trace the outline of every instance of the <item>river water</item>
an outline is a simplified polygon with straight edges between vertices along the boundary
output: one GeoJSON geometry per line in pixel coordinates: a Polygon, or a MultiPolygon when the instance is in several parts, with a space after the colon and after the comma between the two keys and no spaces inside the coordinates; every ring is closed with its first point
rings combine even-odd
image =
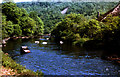
{"type": "Polygon", "coordinates": [[[24,39],[8,40],[6,47],[3,47],[3,51],[10,54],[10,55],[16,62],[22,64],[20,65],[26,66],[27,69],[30,69],[34,71],[41,70],[44,74],[45,75],[120,75],[120,66],[114,64],[112,63],[114,62],[101,59],[101,57],[103,53],[103,51],[97,50],[96,51],[88,50],[74,46],[73,46],[66,44],[63,43],[62,45],[60,44],[58,44],[53,41],[49,41],[42,39],[41,41],[39,38],[33,39],[24,39]],[[20,48],[22,45],[26,45],[30,49],[31,53],[24,54],[20,54],[20,48]],[[44,45],[43,46],[42,42],[47,41],[48,44],[44,45]],[[36,40],[41,42],[39,44],[35,44],[35,42],[36,40]]]}

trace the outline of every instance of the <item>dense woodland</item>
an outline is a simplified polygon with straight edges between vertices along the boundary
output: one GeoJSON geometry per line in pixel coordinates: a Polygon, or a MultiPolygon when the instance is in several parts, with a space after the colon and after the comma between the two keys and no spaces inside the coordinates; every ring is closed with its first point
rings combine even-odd
{"type": "MultiPolygon", "coordinates": [[[[89,2],[83,3],[85,2],[75,3],[59,3],[61,2],[55,3],[41,2],[37,3],[31,2],[21,3],[17,3],[7,2],[2,4],[2,38],[10,37],[27,36],[37,36],[42,35],[46,33],[51,33],[51,37],[53,37],[57,40],[66,42],[66,41],[74,45],[83,46],[87,46],[87,47],[91,46],[96,47],[100,45],[106,46],[103,48],[107,48],[107,46],[109,50],[114,50],[114,52],[118,52],[120,54],[119,50],[120,44],[120,15],[118,16],[114,16],[110,15],[103,21],[105,22],[101,22],[97,20],[97,13],[100,12],[100,16],[101,15],[105,13],[117,5],[119,3],[113,3],[115,2],[109,3],[102,3],[104,2],[96,3],[89,2]],[[67,7],[69,8],[66,14],[61,14],[61,11],[66,8],[67,7]]],[[[26,69],[20,65],[15,63],[12,59],[7,56],[3,54],[3,60],[2,62],[3,66],[8,67],[9,67],[18,71],[18,75],[20,73],[24,75],[28,74],[29,75],[43,75],[43,73],[38,71],[38,73],[36,73],[26,69]]]]}
{"type": "Polygon", "coordinates": [[[39,35],[43,34],[44,26],[43,21],[38,17],[36,13],[32,12],[29,13],[23,8],[16,7],[18,6],[14,3],[10,2],[7,3],[3,3],[2,8],[2,38],[8,37],[19,36],[26,36],[39,35]]]}
{"type": "Polygon", "coordinates": [[[86,41],[93,40],[99,40],[105,43],[108,43],[112,41],[116,41],[116,43],[118,43],[120,36],[119,37],[120,25],[120,17],[118,16],[112,17],[114,16],[110,15],[103,21],[105,22],[100,22],[96,20],[97,18],[97,13],[99,10],[100,14],[103,14],[111,9],[117,5],[118,3],[111,2],[107,3],[99,2],[101,3],[93,3],[89,2],[83,3],[85,2],[75,3],[50,3],[46,2],[30,3],[31,2],[25,3],[17,3],[17,4],[9,2],[10,3],[3,3],[2,8],[2,19],[3,33],[3,38],[13,36],[29,36],[40,35],[44,33],[49,33],[51,32],[53,37],[54,36],[56,39],[68,41],[75,45],[79,45],[80,43],[81,47],[86,41]],[[66,8],[67,7],[69,8],[66,14],[61,14],[61,11],[66,8]]]}
{"type": "Polygon", "coordinates": [[[38,16],[43,20],[45,26],[44,27],[45,31],[44,29],[44,32],[47,33],[51,32],[54,27],[55,24],[63,19],[64,19],[64,18],[66,15],[71,13],[82,14],[88,18],[89,19],[93,18],[96,19],[97,13],[98,12],[100,12],[100,14],[103,14],[117,5],[117,3],[113,2],[102,2],[98,3],[92,2],[75,2],[77,3],[73,2],[74,3],[68,2],[63,3],[57,2],[35,2],[37,3],[33,2],[34,3],[29,2],[26,2],[22,3],[17,3],[17,5],[18,7],[26,9],[28,13],[32,11],[37,12],[35,13],[39,15],[38,16]],[[61,12],[61,11],[65,9],[67,6],[68,8],[68,10],[66,14],[62,15],[61,12]]]}
{"type": "Polygon", "coordinates": [[[87,20],[84,15],[80,14],[70,14],[66,16],[65,19],[64,19],[60,22],[57,23],[56,26],[52,32],[52,35],[55,35],[53,36],[60,40],[66,40],[70,41],[74,44],[82,44],[87,41],[90,40],[101,40],[103,42],[114,41],[112,40],[117,41],[118,41],[120,37],[119,33],[120,31],[120,18],[119,16],[113,17],[110,15],[106,18],[104,22],[100,22],[95,19],[93,19],[87,20]]]}

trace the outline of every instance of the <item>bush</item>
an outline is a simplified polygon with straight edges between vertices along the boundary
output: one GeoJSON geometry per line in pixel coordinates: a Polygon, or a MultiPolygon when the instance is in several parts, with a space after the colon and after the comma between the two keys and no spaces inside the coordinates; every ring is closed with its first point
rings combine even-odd
{"type": "Polygon", "coordinates": [[[82,47],[85,42],[91,39],[87,38],[78,38],[80,39],[75,41],[74,40],[73,45],[77,45],[82,47]]]}

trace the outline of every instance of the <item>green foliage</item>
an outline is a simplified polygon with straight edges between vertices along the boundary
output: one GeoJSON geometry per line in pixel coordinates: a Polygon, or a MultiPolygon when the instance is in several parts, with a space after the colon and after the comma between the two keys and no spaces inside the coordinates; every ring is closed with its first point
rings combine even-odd
{"type": "Polygon", "coordinates": [[[2,34],[3,32],[2,36],[3,38],[7,37],[16,36],[31,36],[35,34],[35,35],[42,34],[44,30],[44,24],[40,18],[38,17],[36,13],[33,13],[33,16],[31,11],[30,16],[24,8],[22,8],[16,7],[18,6],[14,3],[10,2],[5,2],[7,3],[3,3],[2,8],[3,12],[2,10],[2,19],[3,17],[2,25],[3,29],[2,27],[2,34]]]}
{"type": "Polygon", "coordinates": [[[2,65],[5,67],[11,67],[9,68],[14,69],[14,71],[17,70],[19,74],[20,72],[21,74],[20,70],[21,71],[26,68],[22,66],[13,61],[7,54],[6,56],[3,52],[2,57],[2,65]]]}
{"type": "Polygon", "coordinates": [[[7,37],[8,37],[8,33],[5,27],[6,27],[6,16],[4,15],[2,15],[2,38],[7,37]]]}
{"type": "Polygon", "coordinates": [[[13,31],[14,31],[13,24],[11,21],[7,21],[6,26],[5,25],[6,29],[7,33],[8,31],[8,35],[12,35],[13,31]]]}
{"type": "Polygon", "coordinates": [[[86,19],[83,15],[79,14],[74,14],[76,13],[72,14],[72,13],[68,15],[64,18],[66,19],[64,19],[60,22],[56,24],[56,28],[52,31],[52,34],[59,38],[61,37],[61,38],[65,40],[69,40],[73,41],[78,39],[80,36],[81,38],[80,33],[79,31],[81,31],[79,30],[83,28],[86,21],[86,19]]]}
{"type": "Polygon", "coordinates": [[[52,35],[56,37],[58,39],[70,41],[75,45],[80,45],[82,46],[86,41],[91,40],[103,40],[104,42],[109,40],[110,41],[111,41],[117,38],[117,37],[120,38],[119,31],[120,33],[120,20],[119,16],[113,17],[115,16],[111,16],[111,15],[107,17],[104,21],[105,22],[100,22],[94,19],[87,20],[85,16],[84,18],[84,15],[78,14],[74,14],[70,13],[72,14],[67,15],[62,21],[56,24],[54,30],[52,31],[52,35]]]}
{"type": "Polygon", "coordinates": [[[17,3],[18,8],[19,7],[22,7],[26,9],[28,12],[35,11],[38,15],[43,21],[45,26],[44,27],[44,32],[46,33],[50,33],[54,27],[56,23],[60,22],[67,14],[73,13],[80,14],[85,14],[83,15],[90,17],[88,18],[92,18],[96,19],[97,13],[97,12],[101,12],[99,13],[102,14],[108,11],[108,10],[113,8],[117,3],[115,2],[98,2],[100,3],[96,2],[62,2],[64,3],[60,2],[62,3],[52,2],[26,2],[24,3],[17,3]],[[61,12],[62,10],[66,8],[67,6],[68,8],[68,10],[66,14],[62,15],[61,12]]]}
{"type": "Polygon", "coordinates": [[[28,17],[24,17],[20,19],[21,23],[20,24],[22,30],[22,34],[26,36],[30,36],[30,35],[34,34],[34,27],[36,26],[35,22],[32,18],[28,17]]]}
{"type": "Polygon", "coordinates": [[[18,25],[20,24],[14,24],[13,28],[14,27],[13,37],[14,36],[21,36],[22,34],[21,26],[18,25]]]}
{"type": "Polygon", "coordinates": [[[86,26],[86,33],[87,37],[91,38],[95,38],[93,39],[97,38],[97,34],[101,33],[101,29],[100,22],[94,19],[90,20],[86,26]]]}
{"type": "Polygon", "coordinates": [[[107,24],[106,29],[111,30],[119,28],[118,27],[119,21],[120,23],[119,18],[120,20],[119,16],[115,17],[114,17],[110,15],[108,16],[107,17],[107,18],[103,21],[107,24]]]}
{"type": "Polygon", "coordinates": [[[2,24],[3,22],[2,27],[2,33],[3,37],[8,37],[8,36],[13,34],[14,31],[13,24],[11,21],[6,21],[5,16],[3,16],[3,19],[2,24]]]}
{"type": "Polygon", "coordinates": [[[37,15],[38,14],[34,12],[30,12],[29,16],[32,18],[36,21],[35,34],[35,35],[38,34],[43,33],[44,27],[44,25],[42,21],[37,15]]]}
{"type": "Polygon", "coordinates": [[[44,74],[40,71],[34,72],[30,70],[27,69],[21,65],[16,63],[14,60],[9,57],[9,55],[4,55],[6,54],[2,53],[2,65],[5,67],[13,69],[15,71],[16,70],[18,74],[20,74],[22,76],[26,75],[29,76],[35,75],[38,76],[36,75],[42,76],[44,74]]]}
{"type": "Polygon", "coordinates": [[[3,35],[2,39],[3,38],[11,36],[18,36],[22,35],[22,31],[20,26],[18,25],[20,24],[13,24],[12,21],[6,21],[6,16],[4,15],[2,15],[2,37],[3,35]]]}
{"type": "Polygon", "coordinates": [[[18,13],[20,12],[20,8],[17,7],[15,3],[9,2],[5,3],[3,3],[2,8],[2,13],[6,15],[7,19],[8,20],[12,20],[15,24],[19,22],[19,18],[22,16],[18,13]]]}
{"type": "Polygon", "coordinates": [[[74,45],[84,46],[82,45],[87,41],[91,39],[88,38],[79,38],[79,40],[74,41],[73,44],[74,45]]]}
{"type": "Polygon", "coordinates": [[[116,16],[112,16],[110,15],[104,20],[105,26],[104,27],[104,31],[102,32],[103,36],[103,39],[106,40],[113,40],[117,38],[120,38],[115,36],[119,36],[119,33],[118,33],[120,30],[120,24],[119,26],[120,22],[120,17],[118,16],[114,17],[116,16]]]}

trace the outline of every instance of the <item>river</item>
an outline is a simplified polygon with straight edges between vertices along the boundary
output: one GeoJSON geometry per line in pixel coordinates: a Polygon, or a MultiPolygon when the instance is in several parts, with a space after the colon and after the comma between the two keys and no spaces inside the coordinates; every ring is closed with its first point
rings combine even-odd
{"type": "Polygon", "coordinates": [[[19,39],[13,40],[11,39],[7,41],[6,47],[3,47],[3,51],[6,53],[9,53],[12,58],[18,63],[19,63],[24,66],[26,66],[26,68],[34,71],[41,70],[44,74],[45,75],[120,75],[120,66],[114,64],[112,63],[114,62],[101,59],[101,58],[103,51],[101,50],[97,50],[91,51],[93,50],[87,50],[83,48],[78,48],[80,47],[73,46],[66,44],[58,44],[53,41],[51,41],[47,40],[47,42],[48,44],[43,45],[42,42],[46,40],[40,40],[39,38],[36,38],[32,39],[19,39]],[[31,53],[24,54],[20,54],[20,47],[23,45],[27,45],[29,48],[31,52],[31,53]],[[36,39],[37,40],[41,42],[38,44],[35,43],[36,39]]]}

